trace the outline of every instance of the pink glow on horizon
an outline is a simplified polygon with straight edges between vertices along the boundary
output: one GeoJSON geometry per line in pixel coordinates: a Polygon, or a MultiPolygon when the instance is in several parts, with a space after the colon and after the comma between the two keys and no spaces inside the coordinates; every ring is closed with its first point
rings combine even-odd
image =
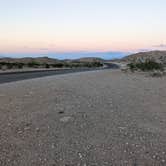
{"type": "Polygon", "coordinates": [[[6,44],[1,44],[0,47],[0,52],[3,53],[39,53],[58,52],[77,52],[81,51],[96,52],[118,51],[124,52],[128,52],[141,49],[147,49],[152,48],[147,44],[142,44],[136,43],[138,44],[132,43],[130,44],[126,42],[115,42],[113,43],[105,41],[102,42],[95,42],[97,43],[91,42],[71,42],[73,43],[64,42],[56,44],[41,43],[33,42],[29,42],[25,44],[24,44],[20,42],[14,44],[10,43],[6,44]]]}

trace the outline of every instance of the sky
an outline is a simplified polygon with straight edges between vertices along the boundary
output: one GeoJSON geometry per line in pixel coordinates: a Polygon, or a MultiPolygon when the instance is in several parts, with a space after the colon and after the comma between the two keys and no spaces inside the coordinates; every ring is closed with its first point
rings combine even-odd
{"type": "Polygon", "coordinates": [[[134,52],[150,50],[166,50],[166,0],[13,0],[0,0],[0,55],[17,56],[57,56],[60,58],[69,58],[73,56],[81,56],[85,55],[90,56],[90,54],[100,56],[107,56],[107,58],[111,56],[120,56],[134,52]]]}

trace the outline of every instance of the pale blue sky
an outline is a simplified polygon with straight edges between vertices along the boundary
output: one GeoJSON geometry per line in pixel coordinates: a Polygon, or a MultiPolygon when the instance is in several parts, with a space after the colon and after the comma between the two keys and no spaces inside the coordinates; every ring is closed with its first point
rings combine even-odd
{"type": "Polygon", "coordinates": [[[59,52],[100,51],[104,52],[113,51],[121,51],[123,52],[134,51],[142,49],[165,49],[166,39],[166,0],[13,0],[0,0],[0,21],[1,25],[0,32],[0,53],[29,53],[46,54],[50,52],[59,52]]]}

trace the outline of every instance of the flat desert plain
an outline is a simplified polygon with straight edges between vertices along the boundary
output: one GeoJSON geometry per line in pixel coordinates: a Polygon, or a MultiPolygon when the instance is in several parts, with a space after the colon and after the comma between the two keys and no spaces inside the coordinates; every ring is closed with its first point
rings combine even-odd
{"type": "Polygon", "coordinates": [[[3,84],[0,84],[0,165],[3,166],[162,166],[166,166],[166,77],[157,78],[153,78],[144,74],[128,73],[124,73],[119,70],[104,70],[102,71],[94,71],[79,73],[52,76],[3,84]]]}

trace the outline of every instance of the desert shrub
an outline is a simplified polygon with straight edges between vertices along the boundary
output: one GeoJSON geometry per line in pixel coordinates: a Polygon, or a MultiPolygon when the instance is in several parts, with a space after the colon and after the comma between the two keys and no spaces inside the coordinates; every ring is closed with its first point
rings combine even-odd
{"type": "Polygon", "coordinates": [[[13,65],[15,68],[22,69],[24,65],[24,63],[14,63],[13,65]]]}
{"type": "Polygon", "coordinates": [[[136,69],[136,64],[132,63],[129,63],[127,66],[129,67],[131,71],[137,70],[136,69]]]}
{"type": "Polygon", "coordinates": [[[41,65],[37,62],[33,61],[31,63],[30,61],[27,65],[28,67],[32,67],[36,68],[40,66],[41,65]]]}
{"type": "Polygon", "coordinates": [[[4,62],[0,62],[1,69],[5,67],[5,68],[10,69],[16,68],[21,69],[23,68],[24,64],[22,63],[17,63],[19,62],[14,63],[4,62]]]}
{"type": "Polygon", "coordinates": [[[63,64],[65,68],[66,66],[67,68],[72,67],[69,65],[71,64],[66,62],[63,64]]]}
{"type": "Polygon", "coordinates": [[[50,65],[46,63],[45,66],[45,68],[50,68],[50,65]]]}
{"type": "Polygon", "coordinates": [[[51,65],[53,66],[51,67],[57,68],[61,68],[65,65],[62,63],[56,63],[51,65]]]}
{"type": "Polygon", "coordinates": [[[18,63],[18,68],[21,69],[22,69],[24,65],[25,64],[21,63],[19,65],[18,63]]]}
{"type": "Polygon", "coordinates": [[[81,63],[72,63],[71,66],[72,67],[74,68],[83,67],[81,63]]]}
{"type": "Polygon", "coordinates": [[[7,70],[8,69],[12,69],[14,65],[11,63],[6,63],[7,70]]]}
{"type": "Polygon", "coordinates": [[[88,62],[84,64],[84,66],[90,68],[95,67],[94,63],[92,63],[88,62]]]}
{"type": "Polygon", "coordinates": [[[144,62],[129,63],[128,66],[130,69],[130,70],[134,71],[135,70],[147,71],[158,70],[163,71],[163,69],[164,69],[162,64],[160,63],[154,62],[156,61],[149,60],[144,62]]]}
{"type": "Polygon", "coordinates": [[[103,65],[103,63],[99,62],[93,62],[93,66],[98,67],[102,67],[103,65]]]}

